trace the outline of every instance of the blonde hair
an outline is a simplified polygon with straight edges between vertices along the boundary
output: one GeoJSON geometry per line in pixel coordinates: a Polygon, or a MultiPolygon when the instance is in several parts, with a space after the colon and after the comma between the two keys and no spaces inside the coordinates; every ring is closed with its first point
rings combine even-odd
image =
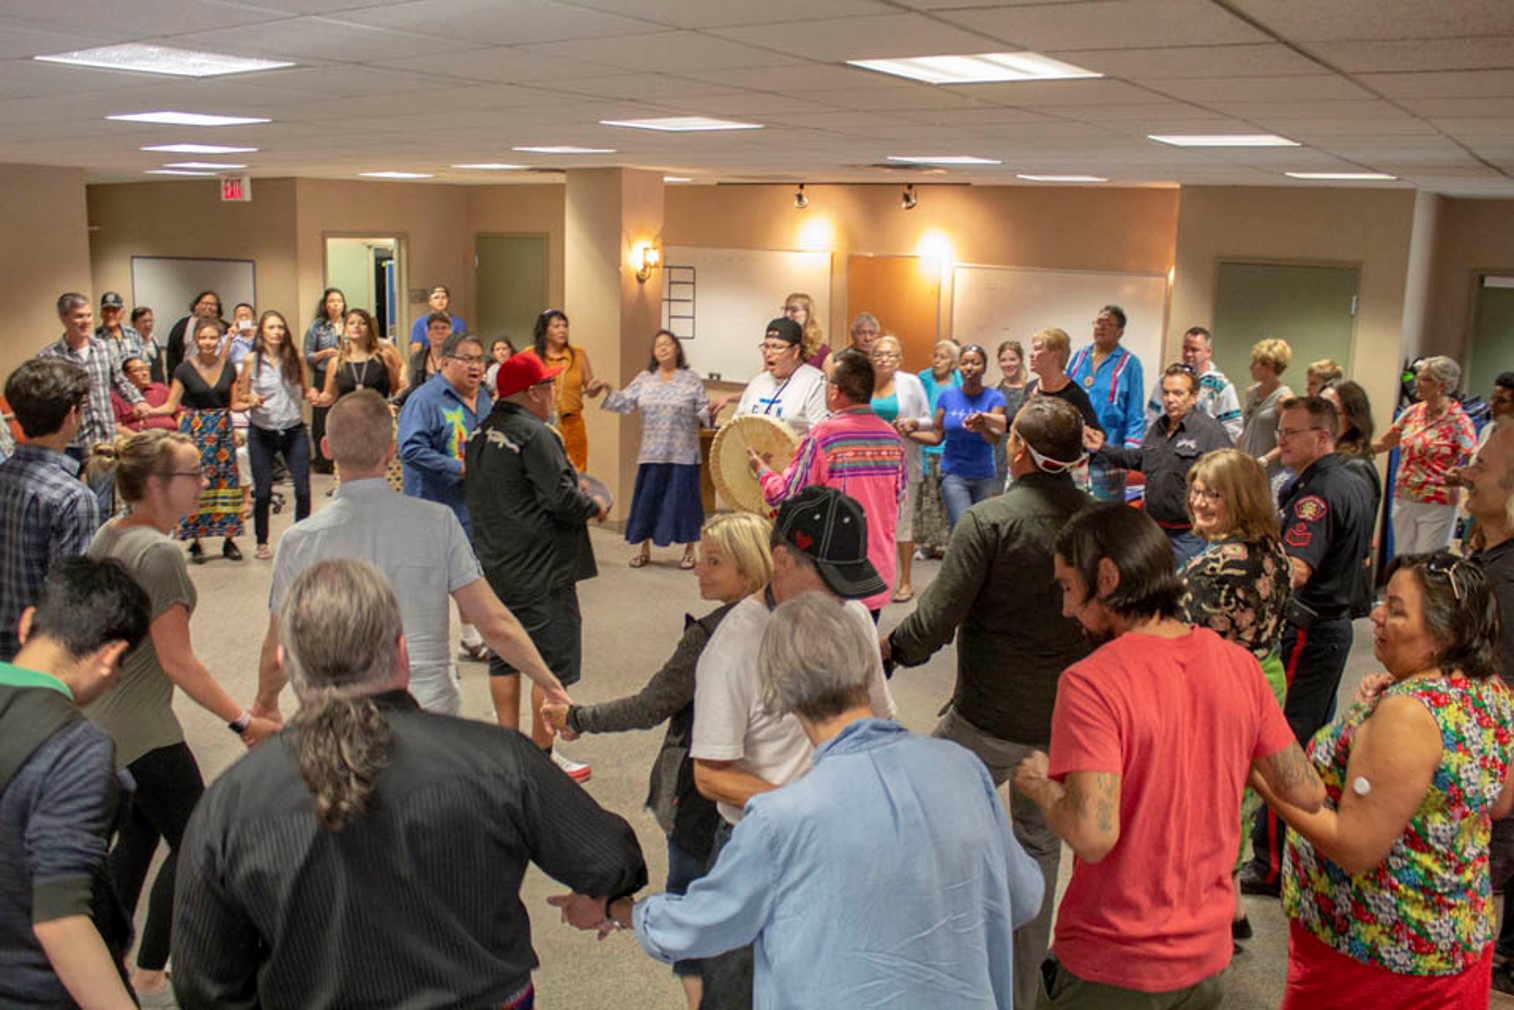
{"type": "Polygon", "coordinates": [[[1045,328],[1034,333],[1031,337],[1032,348],[1038,341],[1044,350],[1050,350],[1058,356],[1060,368],[1065,368],[1070,357],[1070,337],[1065,330],[1058,328],[1045,328]]]}
{"type": "Polygon", "coordinates": [[[795,292],[787,296],[784,301],[785,308],[792,303],[804,309],[807,318],[803,325],[802,348],[803,354],[806,359],[814,355],[824,341],[823,331],[815,316],[813,300],[808,294],[795,292]]]}
{"type": "Polygon", "coordinates": [[[1286,341],[1276,338],[1264,338],[1253,345],[1251,352],[1252,360],[1270,368],[1278,375],[1282,374],[1291,363],[1292,351],[1290,346],[1286,341]]]}
{"type": "Polygon", "coordinates": [[[749,591],[754,592],[768,584],[772,575],[772,557],[770,545],[771,523],[766,519],[753,513],[735,512],[718,515],[706,522],[701,532],[702,538],[707,538],[734,562],[738,571],[747,580],[749,591]]]}
{"type": "Polygon", "coordinates": [[[123,500],[129,503],[140,502],[145,494],[147,480],[153,476],[164,476],[172,465],[172,454],[177,446],[194,446],[194,441],[185,434],[158,429],[151,429],[138,433],[118,436],[113,442],[96,443],[91,450],[90,473],[114,473],[117,488],[123,500]]]}
{"type": "MultiPolygon", "coordinates": [[[[1278,541],[1280,533],[1277,511],[1271,497],[1268,481],[1260,463],[1248,453],[1232,448],[1212,450],[1199,458],[1189,470],[1186,477],[1186,488],[1191,492],[1195,480],[1202,480],[1208,490],[1217,492],[1226,505],[1227,527],[1218,533],[1221,537],[1238,539],[1244,543],[1263,543],[1270,547],[1278,541]]],[[[1191,498],[1185,496],[1185,504],[1190,520],[1194,519],[1191,498]]]]}
{"type": "Polygon", "coordinates": [[[1329,357],[1312,362],[1307,368],[1306,373],[1308,377],[1318,380],[1321,385],[1327,385],[1343,378],[1344,372],[1343,367],[1329,357]]]}

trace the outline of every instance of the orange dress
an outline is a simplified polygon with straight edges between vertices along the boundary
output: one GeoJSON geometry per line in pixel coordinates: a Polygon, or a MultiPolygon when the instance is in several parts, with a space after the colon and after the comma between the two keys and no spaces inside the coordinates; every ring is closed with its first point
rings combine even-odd
{"type": "Polygon", "coordinates": [[[584,351],[579,346],[568,344],[561,353],[554,354],[549,347],[543,363],[547,368],[563,364],[564,368],[554,379],[554,402],[558,426],[569,461],[581,473],[587,471],[588,447],[586,427],[583,417],[584,351]]]}

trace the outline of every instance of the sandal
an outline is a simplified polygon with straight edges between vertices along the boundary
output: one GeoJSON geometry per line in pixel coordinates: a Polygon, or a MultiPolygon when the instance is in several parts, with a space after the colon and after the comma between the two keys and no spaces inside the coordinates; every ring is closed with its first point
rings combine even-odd
{"type": "Polygon", "coordinates": [[[692,553],[686,552],[680,560],[678,567],[683,570],[691,570],[695,567],[696,563],[695,557],[692,553]]]}
{"type": "Polygon", "coordinates": [[[905,591],[900,590],[892,595],[891,602],[898,603],[906,603],[913,599],[915,594],[913,590],[905,591]]]}
{"type": "Polygon", "coordinates": [[[648,564],[650,560],[650,556],[646,554],[639,554],[634,556],[629,562],[630,567],[634,569],[638,569],[648,564]]]}
{"type": "Polygon", "coordinates": [[[264,543],[256,545],[255,556],[256,560],[272,560],[273,556],[273,552],[268,544],[264,543]]]}

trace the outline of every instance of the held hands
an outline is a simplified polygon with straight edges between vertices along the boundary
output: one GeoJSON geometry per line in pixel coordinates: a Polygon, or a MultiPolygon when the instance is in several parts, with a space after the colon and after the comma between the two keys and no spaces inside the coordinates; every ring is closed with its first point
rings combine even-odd
{"type": "Polygon", "coordinates": [[[564,740],[570,742],[578,738],[578,735],[567,728],[569,704],[549,701],[541,707],[541,714],[544,721],[554,734],[564,740]]]}
{"type": "Polygon", "coordinates": [[[256,718],[264,719],[282,727],[283,723],[283,718],[276,699],[271,704],[265,704],[260,700],[255,700],[248,708],[249,713],[256,718]]]}
{"type": "Polygon", "coordinates": [[[604,381],[599,379],[596,379],[584,384],[583,391],[586,396],[593,398],[609,391],[609,385],[604,381]]]}
{"type": "Polygon", "coordinates": [[[241,738],[245,746],[252,748],[280,730],[282,725],[268,718],[255,715],[251,720],[246,730],[241,733],[241,738]]]}
{"type": "Polygon", "coordinates": [[[1353,699],[1355,703],[1369,705],[1376,703],[1384,690],[1395,681],[1391,674],[1384,672],[1365,676],[1358,685],[1353,699]]]}
{"type": "Polygon", "coordinates": [[[1106,443],[1106,437],[1105,433],[1086,424],[1083,429],[1083,446],[1089,453],[1098,453],[1106,443]]]}
{"type": "Polygon", "coordinates": [[[562,921],[578,929],[586,931],[596,931],[600,941],[619,927],[607,916],[607,900],[574,893],[550,896],[546,899],[549,905],[560,909],[562,921]]]}
{"type": "Polygon", "coordinates": [[[1034,799],[1049,780],[1048,772],[1049,766],[1048,756],[1042,751],[1034,751],[1021,762],[1016,769],[1013,780],[1015,788],[1026,797],[1034,799]]]}
{"type": "Polygon", "coordinates": [[[967,415],[963,420],[962,425],[963,429],[976,432],[981,432],[985,430],[984,413],[975,411],[967,415]]]}
{"type": "Polygon", "coordinates": [[[136,418],[145,418],[153,413],[153,408],[144,400],[131,405],[136,418]]]}
{"type": "Polygon", "coordinates": [[[897,418],[894,423],[895,429],[902,435],[907,435],[919,429],[919,420],[916,418],[897,418]]]}

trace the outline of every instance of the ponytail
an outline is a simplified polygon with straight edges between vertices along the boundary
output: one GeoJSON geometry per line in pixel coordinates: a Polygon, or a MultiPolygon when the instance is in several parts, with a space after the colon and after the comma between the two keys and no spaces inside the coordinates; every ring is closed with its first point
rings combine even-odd
{"type": "Polygon", "coordinates": [[[354,696],[328,688],[307,692],[297,713],[291,718],[290,728],[301,777],[314,798],[317,819],[326,830],[341,832],[351,820],[367,812],[379,773],[389,764],[390,726],[370,696],[354,696]]]}
{"type": "Polygon", "coordinates": [[[170,464],[173,447],[180,444],[193,445],[193,441],[185,434],[157,429],[149,429],[143,432],[121,434],[112,442],[98,442],[91,448],[88,476],[114,474],[117,488],[122,499],[129,503],[141,501],[144,496],[147,478],[160,473],[170,464]]]}

